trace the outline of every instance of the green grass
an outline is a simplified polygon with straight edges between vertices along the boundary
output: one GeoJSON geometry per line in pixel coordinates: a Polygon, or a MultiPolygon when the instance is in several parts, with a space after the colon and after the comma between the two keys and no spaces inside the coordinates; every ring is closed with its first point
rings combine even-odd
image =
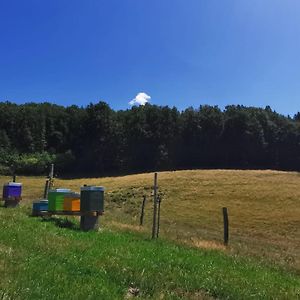
{"type": "MultiPolygon", "coordinates": [[[[0,288],[0,298],[5,299],[125,299],[129,287],[139,288],[140,292],[138,296],[142,299],[209,299],[210,297],[224,299],[300,299],[300,278],[295,273],[286,271],[278,267],[268,267],[251,259],[234,256],[215,250],[194,249],[163,240],[152,241],[144,233],[121,232],[112,230],[106,227],[99,232],[79,232],[77,221],[72,228],[60,228],[54,220],[43,221],[39,218],[28,217],[29,209],[25,207],[15,209],[8,209],[0,208],[0,269],[1,273],[0,288]]],[[[58,224],[63,225],[63,221],[58,224]]]]}
{"type": "MultiPolygon", "coordinates": [[[[252,257],[268,264],[276,264],[288,270],[300,272],[300,176],[298,172],[222,170],[187,170],[172,172],[159,172],[158,177],[159,191],[163,196],[161,216],[161,237],[181,243],[201,248],[217,248],[231,255],[252,257]],[[222,249],[223,228],[222,213],[222,206],[228,207],[230,228],[230,242],[226,250],[222,249]]],[[[122,228],[146,232],[149,236],[151,231],[152,211],[153,204],[151,194],[151,188],[153,184],[153,173],[117,177],[97,178],[86,178],[69,180],[55,179],[55,187],[66,187],[79,192],[80,186],[84,184],[102,185],[106,187],[105,198],[105,214],[101,222],[108,227],[118,229],[122,228]],[[139,228],[139,217],[143,194],[147,195],[145,222],[144,228],[139,228]]],[[[23,193],[24,205],[30,206],[32,201],[42,197],[45,179],[41,177],[21,177],[17,179],[23,182],[24,189],[23,193]]],[[[10,178],[0,177],[0,186],[10,178]]]]}
{"type": "MultiPolygon", "coordinates": [[[[18,177],[23,184],[23,200],[21,209],[0,209],[0,271],[2,275],[0,282],[0,299],[123,299],[131,286],[140,289],[139,297],[143,299],[208,299],[212,298],[227,299],[300,299],[300,175],[295,172],[221,170],[159,172],[159,191],[163,196],[161,220],[161,241],[150,241],[152,205],[151,188],[153,184],[153,174],[140,174],[120,177],[98,178],[86,178],[69,180],[55,179],[55,186],[70,188],[77,192],[82,184],[105,185],[105,215],[101,217],[102,231],[86,233],[78,231],[78,219],[74,226],[59,219],[46,221],[28,217],[32,201],[42,197],[45,177],[18,177]],[[222,218],[221,209],[224,205],[229,208],[230,242],[226,249],[222,244],[222,218]],[[139,227],[139,214],[143,195],[147,195],[145,226],[139,227]],[[60,228],[65,225],[72,228],[60,228]]],[[[0,186],[10,178],[1,176],[0,186]]]]}

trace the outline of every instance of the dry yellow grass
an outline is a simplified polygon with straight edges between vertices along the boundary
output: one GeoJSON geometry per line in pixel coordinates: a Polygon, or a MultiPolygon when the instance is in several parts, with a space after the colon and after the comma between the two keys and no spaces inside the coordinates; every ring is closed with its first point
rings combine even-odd
{"type": "MultiPolygon", "coordinates": [[[[162,194],[161,223],[161,236],[184,243],[188,241],[191,246],[218,249],[223,251],[222,242],[222,215],[221,210],[224,205],[228,208],[230,225],[230,243],[226,251],[236,254],[253,256],[285,266],[300,271],[300,175],[295,172],[265,171],[217,170],[188,170],[186,171],[162,172],[158,174],[159,190],[162,194]]],[[[55,179],[55,186],[70,188],[77,192],[82,184],[97,185],[102,185],[106,187],[106,211],[102,221],[105,226],[117,226],[137,230],[139,221],[139,213],[143,193],[148,196],[146,210],[144,231],[150,232],[152,207],[151,188],[153,184],[153,173],[116,177],[79,179],[69,180],[55,179]]],[[[42,196],[45,178],[39,177],[21,177],[17,179],[25,184],[23,195],[25,204],[42,196]]],[[[7,181],[9,177],[0,177],[0,185],[7,181]]]]}

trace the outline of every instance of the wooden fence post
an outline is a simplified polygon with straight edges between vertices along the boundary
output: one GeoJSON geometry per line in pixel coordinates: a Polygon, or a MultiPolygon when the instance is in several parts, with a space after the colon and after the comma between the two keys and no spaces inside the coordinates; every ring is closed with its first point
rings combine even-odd
{"type": "Polygon", "coordinates": [[[48,189],[51,189],[53,187],[54,171],[54,164],[51,164],[51,167],[49,177],[48,189]]]}
{"type": "Polygon", "coordinates": [[[228,216],[228,212],[226,207],[223,207],[222,212],[223,210],[223,216],[224,232],[224,245],[228,246],[229,236],[229,225],[228,216]]]}
{"type": "Polygon", "coordinates": [[[45,183],[44,192],[44,199],[47,199],[48,197],[49,184],[49,180],[47,179],[45,183]]]}
{"type": "Polygon", "coordinates": [[[155,171],[154,178],[154,193],[153,197],[154,202],[153,213],[153,219],[152,234],[152,238],[153,240],[156,236],[156,227],[157,211],[157,174],[155,171]]]}
{"type": "Polygon", "coordinates": [[[157,230],[156,237],[157,239],[159,235],[160,225],[160,212],[161,202],[161,198],[162,197],[158,196],[158,209],[157,224],[157,230]]]}
{"type": "Polygon", "coordinates": [[[144,194],[143,199],[141,211],[140,222],[140,226],[143,226],[144,216],[144,210],[146,201],[146,197],[144,194]]]}

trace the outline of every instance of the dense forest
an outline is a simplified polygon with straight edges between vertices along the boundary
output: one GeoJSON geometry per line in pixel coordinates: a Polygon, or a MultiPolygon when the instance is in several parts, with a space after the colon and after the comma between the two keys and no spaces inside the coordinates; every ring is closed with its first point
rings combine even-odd
{"type": "Polygon", "coordinates": [[[222,110],[216,106],[203,105],[196,109],[192,107],[180,112],[175,108],[157,106],[148,104],[126,110],[114,111],[106,103],[101,102],[83,107],[73,106],[65,107],[47,103],[29,103],[21,105],[3,101],[0,105],[0,173],[5,174],[45,174],[50,163],[54,161],[58,175],[103,175],[161,170],[205,168],[266,168],[290,170],[300,170],[300,113],[296,114],[293,118],[278,114],[269,107],[264,108],[266,109],[231,105],[222,110]]]}

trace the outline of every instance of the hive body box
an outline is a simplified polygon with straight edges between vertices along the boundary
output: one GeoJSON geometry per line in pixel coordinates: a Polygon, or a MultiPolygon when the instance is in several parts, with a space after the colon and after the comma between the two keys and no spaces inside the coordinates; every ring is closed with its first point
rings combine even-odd
{"type": "Polygon", "coordinates": [[[5,201],[4,204],[5,207],[17,207],[19,204],[21,199],[22,189],[22,183],[10,182],[3,185],[3,200],[5,201]]]}
{"type": "Polygon", "coordinates": [[[3,199],[5,199],[13,197],[21,197],[22,189],[22,184],[20,183],[10,182],[6,184],[4,184],[3,189],[3,199]]]}
{"type": "Polygon", "coordinates": [[[70,189],[56,189],[54,190],[50,190],[48,194],[48,207],[49,211],[63,211],[64,209],[63,205],[64,203],[64,198],[65,194],[70,193],[70,189]]]}
{"type": "Polygon", "coordinates": [[[83,212],[89,212],[93,211],[102,212],[104,211],[104,189],[103,187],[89,186],[83,186],[85,187],[81,187],[80,204],[80,210],[83,212]]]}
{"type": "Polygon", "coordinates": [[[69,194],[65,194],[64,197],[63,210],[66,211],[80,211],[80,194],[76,193],[67,193],[69,194]]]}
{"type": "Polygon", "coordinates": [[[41,200],[37,202],[34,202],[33,204],[33,208],[32,206],[33,211],[37,212],[44,211],[48,211],[48,200],[44,199],[45,200],[41,200]]]}

